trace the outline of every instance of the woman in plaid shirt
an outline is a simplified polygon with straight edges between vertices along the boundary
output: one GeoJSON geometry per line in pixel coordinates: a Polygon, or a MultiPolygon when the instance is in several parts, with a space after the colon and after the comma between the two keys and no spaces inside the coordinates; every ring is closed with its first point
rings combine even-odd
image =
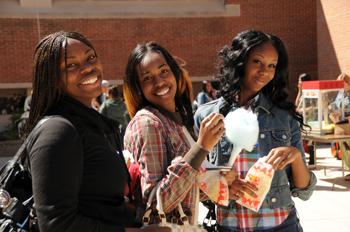
{"type": "Polygon", "coordinates": [[[192,89],[191,82],[186,71],[180,67],[168,51],[153,41],[145,44],[138,45],[132,52],[128,60],[124,82],[124,95],[127,108],[132,119],[126,130],[124,140],[125,149],[132,153],[139,166],[141,177],[142,201],[147,202],[149,195],[153,188],[159,184],[164,211],[169,217],[180,201],[185,212],[193,224],[197,206],[196,199],[198,195],[196,186],[196,178],[199,173],[199,169],[202,162],[213,147],[224,134],[223,116],[214,112],[204,119],[200,128],[197,142],[192,145],[186,135],[193,134],[193,116],[191,103],[192,97],[192,89]]]}
{"type": "MultiPolygon", "coordinates": [[[[241,107],[250,109],[258,115],[259,129],[259,135],[258,142],[253,150],[249,152],[243,150],[235,162],[233,167],[239,175],[230,187],[231,201],[228,207],[218,207],[217,216],[220,231],[230,232],[239,231],[270,231],[297,232],[302,231],[292,197],[298,197],[303,200],[309,199],[316,184],[316,177],[306,166],[300,131],[304,125],[302,116],[296,112],[295,105],[287,100],[288,96],[286,89],[288,81],[288,58],[284,45],[278,37],[254,30],[240,32],[233,40],[230,46],[225,46],[219,53],[221,63],[218,76],[221,84],[221,98],[199,108],[195,115],[195,125],[198,129],[204,117],[214,112],[219,112],[224,115],[241,107]],[[236,203],[236,200],[247,194],[254,196],[254,190],[244,181],[247,171],[260,157],[265,157],[267,163],[272,165],[275,171],[270,189],[257,213],[236,203]]],[[[218,165],[222,165],[228,162],[233,146],[224,136],[209,156],[218,165]]]]}

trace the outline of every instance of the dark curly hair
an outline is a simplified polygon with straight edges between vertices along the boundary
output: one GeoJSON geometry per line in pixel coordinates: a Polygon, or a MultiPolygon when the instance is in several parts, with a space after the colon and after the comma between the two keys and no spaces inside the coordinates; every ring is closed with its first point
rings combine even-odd
{"type": "Polygon", "coordinates": [[[241,84],[245,76],[245,65],[250,52],[256,47],[265,43],[271,43],[278,53],[278,61],[274,77],[267,85],[263,87],[261,91],[273,102],[273,104],[280,108],[287,110],[301,125],[301,130],[305,126],[302,115],[297,112],[294,104],[288,101],[288,93],[286,89],[288,86],[288,55],[282,41],[276,36],[259,31],[253,30],[249,30],[238,33],[237,35],[233,40],[230,46],[225,46],[219,53],[220,62],[218,67],[219,71],[217,77],[219,79],[221,87],[220,92],[221,96],[225,99],[225,102],[220,109],[220,113],[226,115],[229,111],[233,103],[240,104],[237,101],[240,92],[241,84]]]}
{"type": "Polygon", "coordinates": [[[187,71],[182,66],[185,62],[181,59],[173,56],[164,48],[156,42],[151,42],[136,45],[136,48],[131,53],[129,57],[125,72],[123,89],[125,101],[129,113],[132,119],[137,111],[145,106],[150,104],[142,93],[138,78],[137,68],[147,53],[154,52],[162,54],[174,75],[176,80],[177,86],[175,101],[176,108],[178,109],[184,124],[188,128],[193,128],[194,123],[191,103],[192,101],[192,84],[187,71]]]}

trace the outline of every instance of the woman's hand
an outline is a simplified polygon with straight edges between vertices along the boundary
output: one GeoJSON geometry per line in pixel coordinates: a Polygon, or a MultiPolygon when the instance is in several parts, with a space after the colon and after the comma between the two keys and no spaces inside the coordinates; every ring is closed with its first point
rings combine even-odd
{"type": "Polygon", "coordinates": [[[296,160],[297,158],[301,158],[301,154],[299,150],[294,147],[291,146],[287,147],[279,147],[272,149],[266,157],[266,158],[265,162],[272,165],[275,170],[281,169],[285,168],[288,164],[290,164],[296,160]]]}
{"type": "Polygon", "coordinates": [[[231,186],[233,182],[237,177],[237,172],[235,170],[231,169],[232,170],[225,171],[227,170],[223,171],[220,172],[221,176],[223,176],[225,178],[228,185],[229,186],[231,186]]]}
{"type": "Polygon", "coordinates": [[[197,143],[207,151],[211,151],[214,146],[216,145],[220,138],[224,135],[225,131],[224,122],[223,123],[224,117],[224,116],[220,114],[215,113],[211,113],[209,116],[205,117],[201,123],[197,143]]]}
{"type": "Polygon", "coordinates": [[[258,191],[257,187],[253,184],[245,180],[240,178],[236,178],[232,183],[230,187],[229,195],[229,199],[236,200],[237,200],[242,197],[245,193],[253,197],[257,197],[257,196],[255,192],[258,191]]]}

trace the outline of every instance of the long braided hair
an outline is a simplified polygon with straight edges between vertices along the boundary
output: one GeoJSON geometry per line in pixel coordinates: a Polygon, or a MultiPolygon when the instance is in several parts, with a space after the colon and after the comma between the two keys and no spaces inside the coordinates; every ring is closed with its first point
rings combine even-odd
{"type": "Polygon", "coordinates": [[[33,90],[30,113],[26,132],[27,136],[37,123],[48,111],[56,106],[62,95],[62,90],[60,64],[60,59],[63,54],[66,58],[66,47],[68,38],[78,40],[95,50],[89,40],[82,35],[76,32],[70,32],[60,31],[46,36],[37,44],[34,55],[33,68],[33,77],[32,81],[33,85],[33,90]]]}
{"type": "Polygon", "coordinates": [[[194,123],[191,103],[193,99],[192,90],[192,84],[187,71],[179,65],[175,58],[164,48],[155,42],[147,42],[149,43],[138,44],[134,50],[130,54],[126,67],[124,79],[123,91],[126,105],[131,118],[135,117],[136,112],[145,106],[150,104],[142,93],[138,78],[137,68],[147,53],[151,52],[155,52],[163,55],[175,77],[177,85],[177,89],[175,97],[175,104],[177,109],[178,109],[184,124],[187,128],[193,128],[194,123]]]}
{"type": "Polygon", "coordinates": [[[271,43],[278,53],[278,61],[274,78],[261,90],[273,103],[275,105],[280,108],[287,110],[301,125],[301,130],[308,126],[304,124],[302,115],[296,111],[296,108],[294,104],[288,101],[288,94],[287,89],[289,80],[288,79],[288,56],[283,42],[277,37],[260,31],[252,30],[249,30],[238,33],[237,35],[232,41],[231,46],[225,46],[219,53],[220,62],[218,67],[219,71],[217,77],[220,81],[220,95],[225,99],[224,103],[220,109],[220,113],[226,115],[229,111],[233,103],[239,104],[237,95],[239,96],[241,85],[245,76],[244,72],[247,59],[251,50],[258,46],[268,42],[271,43]]]}

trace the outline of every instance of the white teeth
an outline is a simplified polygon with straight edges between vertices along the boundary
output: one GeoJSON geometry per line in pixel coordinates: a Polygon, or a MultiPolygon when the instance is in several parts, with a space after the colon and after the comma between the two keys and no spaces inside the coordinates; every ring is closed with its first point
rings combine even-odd
{"type": "Polygon", "coordinates": [[[167,94],[170,88],[168,87],[169,88],[165,88],[160,91],[156,93],[156,95],[161,96],[166,94],[166,92],[167,94]]]}
{"type": "Polygon", "coordinates": [[[85,85],[86,84],[92,84],[96,82],[98,78],[96,77],[92,77],[94,78],[90,78],[82,82],[81,84],[85,85]]]}

